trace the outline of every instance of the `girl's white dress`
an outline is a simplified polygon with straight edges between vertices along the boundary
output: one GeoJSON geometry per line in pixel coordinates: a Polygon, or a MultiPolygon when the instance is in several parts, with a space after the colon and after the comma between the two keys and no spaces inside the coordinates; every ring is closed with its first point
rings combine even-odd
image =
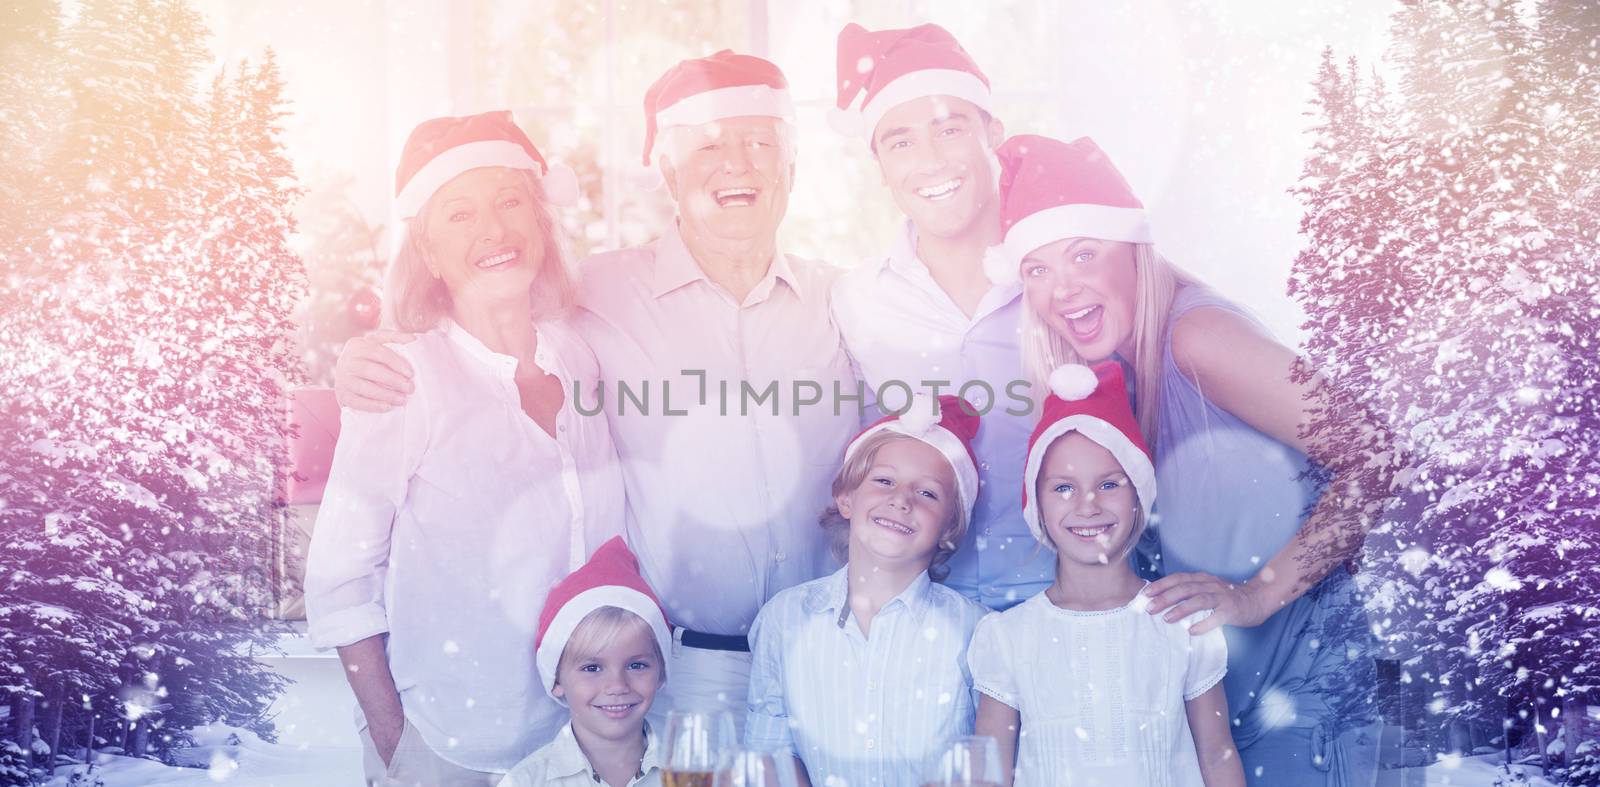
{"type": "Polygon", "coordinates": [[[1174,624],[1147,612],[1148,598],[1141,593],[1128,604],[1112,610],[1085,612],[1061,609],[1042,592],[1010,610],[985,617],[976,628],[969,649],[969,665],[976,690],[1019,711],[1021,720],[1015,783],[1017,787],[1107,785],[1118,787],[1202,787],[1203,783],[1184,705],[1220,682],[1226,672],[1227,650],[1221,629],[1191,637],[1187,628],[1210,613],[1203,611],[1174,624]]]}

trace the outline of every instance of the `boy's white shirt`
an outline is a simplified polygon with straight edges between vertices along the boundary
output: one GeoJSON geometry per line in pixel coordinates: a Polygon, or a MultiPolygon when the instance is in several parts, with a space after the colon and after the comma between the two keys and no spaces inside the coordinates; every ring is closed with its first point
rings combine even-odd
{"type": "Polygon", "coordinates": [[[791,752],[804,762],[813,783],[915,787],[925,759],[949,738],[972,733],[976,703],[964,656],[973,629],[988,610],[921,574],[875,615],[865,636],[849,613],[847,569],[782,592],[764,607],[751,632],[753,660],[745,744],[753,749],[791,752]]]}
{"type": "MultiPolygon", "coordinates": [[[[514,766],[499,783],[500,787],[593,787],[596,783],[593,767],[581,750],[569,721],[560,731],[554,740],[514,766]]],[[[646,729],[647,744],[638,775],[628,782],[628,787],[661,787],[660,747],[654,734],[646,729]]]]}

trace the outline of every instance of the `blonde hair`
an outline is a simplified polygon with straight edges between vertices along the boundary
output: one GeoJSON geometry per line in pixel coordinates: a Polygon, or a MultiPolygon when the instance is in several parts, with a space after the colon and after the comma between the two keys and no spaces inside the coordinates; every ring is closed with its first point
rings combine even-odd
{"type": "MultiPolygon", "coordinates": [[[[414,217],[404,220],[404,237],[387,273],[383,303],[384,323],[407,332],[424,332],[436,326],[440,318],[450,312],[451,302],[448,290],[442,281],[434,276],[428,265],[427,217],[433,204],[431,197],[414,217]]],[[[539,178],[530,171],[520,170],[531,197],[537,223],[544,241],[544,254],[541,268],[531,287],[535,320],[556,319],[568,312],[576,300],[576,285],[562,234],[539,178]]]]}
{"type": "MultiPolygon", "coordinates": [[[[1161,344],[1173,300],[1179,288],[1198,285],[1198,281],[1159,255],[1151,244],[1133,244],[1136,279],[1133,335],[1134,357],[1129,360],[1135,381],[1135,414],[1146,444],[1154,452],[1158,425],[1162,356],[1161,344]]],[[[1022,337],[1024,364],[1035,398],[1035,413],[1042,413],[1043,399],[1050,394],[1048,380],[1051,372],[1060,365],[1086,362],[1073,349],[1066,339],[1054,333],[1033,311],[1027,299],[1023,298],[1022,337]]]]}
{"type": "MultiPolygon", "coordinates": [[[[885,430],[867,436],[839,469],[831,488],[832,496],[836,498],[854,490],[864,481],[880,450],[893,440],[916,440],[909,436],[885,430]]],[[[959,548],[969,525],[969,514],[958,493],[954,513],[940,535],[929,568],[930,575],[935,581],[944,579],[949,573],[948,562],[959,548]]],[[[840,563],[848,563],[850,522],[840,512],[836,503],[828,506],[819,519],[819,525],[830,535],[830,553],[840,563]]]]}
{"type": "Polygon", "coordinates": [[[666,679],[666,662],[660,646],[649,623],[631,611],[616,606],[603,606],[588,613],[577,625],[568,639],[557,665],[557,678],[575,663],[595,658],[622,634],[636,627],[642,627],[649,636],[653,655],[661,669],[662,681],[666,679]]]}

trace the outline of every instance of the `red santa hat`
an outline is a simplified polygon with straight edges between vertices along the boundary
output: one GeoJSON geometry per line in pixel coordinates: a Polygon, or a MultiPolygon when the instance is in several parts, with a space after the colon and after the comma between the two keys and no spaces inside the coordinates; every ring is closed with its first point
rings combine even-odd
{"type": "Polygon", "coordinates": [[[707,57],[685,60],[672,67],[652,84],[644,98],[646,129],[643,156],[645,166],[649,166],[658,130],[676,126],[692,126],[732,117],[766,116],[794,122],[794,110],[786,79],[776,65],[762,58],[722,50],[707,57]]]}
{"type": "Polygon", "coordinates": [[[1147,212],[1120,172],[1092,139],[1083,137],[1069,143],[1036,135],[1017,135],[1005,141],[996,151],[1001,164],[1000,188],[1003,246],[1010,269],[986,268],[993,279],[1016,280],[1022,258],[1044,245],[1067,238],[1083,237],[1142,244],[1153,242],[1147,212]]]}
{"type": "Polygon", "coordinates": [[[540,616],[536,640],[536,664],[546,691],[552,695],[559,663],[568,642],[580,623],[592,612],[604,607],[615,607],[635,614],[649,625],[664,658],[670,661],[672,637],[665,611],[655,594],[642,577],[637,560],[620,537],[613,537],[599,548],[587,562],[556,585],[549,593],[540,616]]]}
{"type": "Polygon", "coordinates": [[[907,29],[871,31],[851,22],[840,31],[837,41],[837,106],[830,114],[830,123],[841,133],[866,136],[869,140],[882,116],[896,106],[918,98],[941,95],[963,99],[992,114],[992,99],[988,79],[951,33],[936,24],[925,24],[907,29]]]}
{"type": "Polygon", "coordinates": [[[937,399],[921,394],[912,397],[907,409],[897,415],[888,415],[869,426],[846,446],[844,457],[847,462],[868,436],[882,432],[891,432],[916,439],[937,449],[953,467],[960,502],[970,519],[979,487],[977,463],[970,444],[977,434],[981,422],[976,408],[957,396],[941,395],[937,399]]]}
{"type": "Polygon", "coordinates": [[[1045,454],[1053,441],[1074,430],[1107,449],[1118,462],[1131,481],[1146,517],[1150,514],[1156,495],[1155,473],[1152,456],[1145,443],[1129,403],[1123,372],[1119,363],[1108,361],[1091,368],[1076,364],[1058,367],[1050,376],[1051,395],[1046,398],[1041,419],[1030,438],[1023,486],[1023,516],[1034,536],[1044,545],[1051,546],[1041,527],[1039,505],[1034,495],[1045,454]]]}
{"type": "Polygon", "coordinates": [[[577,196],[576,176],[569,167],[549,164],[513,119],[511,112],[502,110],[461,117],[441,117],[425,121],[416,127],[406,141],[396,173],[395,208],[402,219],[415,217],[432,195],[451,180],[469,170],[486,167],[503,167],[532,171],[539,177],[547,198],[556,205],[573,205],[577,196]]]}

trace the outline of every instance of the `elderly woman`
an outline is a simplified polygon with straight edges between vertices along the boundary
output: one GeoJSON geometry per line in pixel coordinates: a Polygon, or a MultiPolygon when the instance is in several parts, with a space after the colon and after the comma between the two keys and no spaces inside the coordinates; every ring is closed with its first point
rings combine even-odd
{"type": "Polygon", "coordinates": [[[1331,494],[1326,496],[1306,471],[1312,449],[1300,431],[1315,406],[1314,387],[1291,374],[1298,358],[1235,305],[1170,266],[1152,247],[1147,215],[1121,175],[1091,139],[1070,142],[1020,135],[1000,146],[1004,250],[1024,286],[1024,363],[1038,381],[1062,364],[1118,359],[1130,369],[1139,424],[1154,457],[1161,498],[1155,507],[1161,559],[1169,575],[1149,586],[1150,611],[1173,622],[1201,609],[1215,610],[1194,633],[1227,624],[1229,667],[1224,686],[1248,783],[1278,785],[1371,784],[1377,760],[1369,706],[1348,693],[1361,691],[1360,668],[1371,666],[1349,574],[1338,565],[1361,535],[1331,494]]]}
{"type": "Polygon", "coordinates": [[[511,766],[553,738],[565,713],[543,690],[534,664],[536,622],[547,591],[623,525],[624,495],[606,420],[579,416],[572,397],[596,384],[597,362],[563,321],[574,290],[547,196],[549,167],[507,111],[425,121],[408,138],[397,177],[397,208],[406,221],[406,240],[391,269],[388,299],[393,324],[420,336],[399,349],[415,370],[414,393],[402,406],[377,415],[347,409],[309,556],[306,590],[310,635],[316,646],[337,648],[360,707],[368,784],[492,785],[511,766]]]}

